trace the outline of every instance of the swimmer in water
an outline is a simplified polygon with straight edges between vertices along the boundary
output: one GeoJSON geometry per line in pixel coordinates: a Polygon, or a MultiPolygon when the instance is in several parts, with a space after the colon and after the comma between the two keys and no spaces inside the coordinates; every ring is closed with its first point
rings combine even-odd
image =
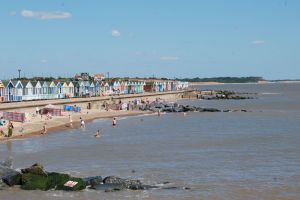
{"type": "Polygon", "coordinates": [[[117,121],[115,117],[114,117],[112,122],[112,126],[116,126],[117,125],[117,121]]]}
{"type": "Polygon", "coordinates": [[[100,132],[100,130],[98,130],[94,136],[97,138],[100,138],[101,137],[100,132]]]}

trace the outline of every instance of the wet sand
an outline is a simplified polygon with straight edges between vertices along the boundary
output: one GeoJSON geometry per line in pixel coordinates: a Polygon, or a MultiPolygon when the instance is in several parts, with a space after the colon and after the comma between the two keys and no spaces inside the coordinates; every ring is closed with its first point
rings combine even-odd
{"type": "MultiPolygon", "coordinates": [[[[29,138],[43,135],[42,132],[44,124],[46,123],[47,133],[45,134],[61,131],[65,129],[76,128],[80,128],[80,117],[86,122],[90,122],[96,119],[103,118],[110,118],[117,117],[132,116],[148,114],[154,113],[150,111],[139,111],[135,110],[131,111],[118,111],[110,110],[108,111],[93,109],[89,110],[83,110],[79,113],[67,112],[63,112],[61,116],[53,116],[52,119],[46,119],[46,116],[41,117],[40,115],[27,119],[27,121],[23,123],[23,134],[21,131],[22,123],[18,122],[13,122],[14,127],[13,131],[13,135],[10,137],[0,136],[0,141],[5,141],[9,140],[29,138]],[[72,125],[70,124],[69,115],[71,115],[72,119],[72,125]]],[[[8,130],[7,125],[0,128],[6,135],[8,130]]]]}

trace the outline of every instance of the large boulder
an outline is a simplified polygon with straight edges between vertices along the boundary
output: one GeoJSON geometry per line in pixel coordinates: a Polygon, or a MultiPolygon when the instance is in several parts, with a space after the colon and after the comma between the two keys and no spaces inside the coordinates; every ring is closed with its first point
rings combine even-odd
{"type": "Polygon", "coordinates": [[[21,174],[15,170],[12,169],[4,166],[0,166],[0,183],[1,187],[3,187],[7,185],[9,186],[18,185],[21,183],[21,174]]]}
{"type": "Polygon", "coordinates": [[[103,180],[101,176],[95,176],[91,177],[87,177],[83,178],[83,180],[86,184],[87,185],[91,185],[91,186],[95,185],[99,185],[99,184],[103,183],[103,180]]]}
{"type": "Polygon", "coordinates": [[[21,169],[21,172],[25,174],[28,173],[34,174],[37,175],[47,176],[47,172],[45,170],[44,172],[44,167],[40,164],[36,163],[34,164],[30,167],[29,168],[21,169]]]}
{"type": "Polygon", "coordinates": [[[79,178],[72,177],[67,174],[52,172],[47,174],[47,176],[34,174],[30,173],[22,174],[22,183],[21,188],[25,190],[43,190],[45,191],[51,189],[59,190],[72,191],[76,191],[81,190],[86,188],[86,183],[83,179],[79,178]]]}
{"type": "Polygon", "coordinates": [[[21,173],[18,172],[14,170],[11,170],[11,171],[6,174],[6,175],[2,177],[2,181],[6,184],[11,187],[12,186],[16,185],[20,185],[21,183],[21,173]]]}
{"type": "Polygon", "coordinates": [[[104,184],[120,184],[125,186],[125,188],[135,190],[139,190],[144,189],[144,188],[141,182],[138,180],[123,179],[118,177],[113,176],[110,176],[106,177],[103,181],[104,184]]]}

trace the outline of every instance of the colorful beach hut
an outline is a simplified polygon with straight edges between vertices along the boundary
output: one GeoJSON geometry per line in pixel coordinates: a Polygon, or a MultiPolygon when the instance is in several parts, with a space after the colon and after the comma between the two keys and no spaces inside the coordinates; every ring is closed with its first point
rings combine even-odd
{"type": "Polygon", "coordinates": [[[101,94],[101,83],[98,79],[95,83],[94,81],[94,87],[95,85],[94,92],[95,90],[94,94],[96,94],[93,96],[100,96],[101,94]]]}
{"type": "Polygon", "coordinates": [[[48,98],[49,94],[49,83],[46,81],[44,81],[42,85],[42,99],[49,99],[49,96],[48,98]]]}
{"type": "Polygon", "coordinates": [[[49,90],[48,97],[50,99],[55,99],[57,96],[57,89],[56,85],[54,81],[52,81],[49,86],[49,90]]]}
{"type": "Polygon", "coordinates": [[[8,83],[4,82],[5,88],[5,101],[8,102],[14,101],[15,97],[15,88],[14,83],[10,80],[11,81],[6,82],[8,83]]]}
{"type": "Polygon", "coordinates": [[[61,88],[62,92],[62,96],[65,98],[69,96],[69,84],[68,86],[67,82],[64,82],[62,85],[62,90],[61,88]]]}
{"type": "Polygon", "coordinates": [[[74,85],[71,81],[68,86],[69,88],[69,96],[70,98],[74,97],[74,85]]]}
{"type": "Polygon", "coordinates": [[[33,98],[38,99],[43,99],[42,85],[40,81],[37,81],[34,85],[34,95],[35,97],[33,98]]]}
{"type": "Polygon", "coordinates": [[[95,96],[95,86],[94,82],[91,82],[90,86],[88,90],[89,90],[89,96],[95,96]]]}
{"type": "Polygon", "coordinates": [[[15,101],[22,101],[23,93],[23,85],[21,81],[19,79],[18,81],[14,81],[15,89],[15,101]]]}
{"type": "Polygon", "coordinates": [[[23,84],[24,88],[23,92],[24,90],[23,95],[23,100],[33,100],[34,98],[34,94],[33,92],[34,88],[31,82],[32,81],[28,81],[28,82],[23,84]]]}

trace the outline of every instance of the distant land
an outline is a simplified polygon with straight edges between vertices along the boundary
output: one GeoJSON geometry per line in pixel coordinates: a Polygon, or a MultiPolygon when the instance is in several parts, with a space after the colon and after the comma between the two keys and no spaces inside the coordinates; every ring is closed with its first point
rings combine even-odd
{"type": "Polygon", "coordinates": [[[175,80],[186,81],[193,83],[193,82],[206,83],[255,83],[267,81],[262,77],[255,77],[249,76],[251,77],[222,77],[204,78],[198,78],[200,77],[193,78],[189,78],[177,79],[175,80]]]}

